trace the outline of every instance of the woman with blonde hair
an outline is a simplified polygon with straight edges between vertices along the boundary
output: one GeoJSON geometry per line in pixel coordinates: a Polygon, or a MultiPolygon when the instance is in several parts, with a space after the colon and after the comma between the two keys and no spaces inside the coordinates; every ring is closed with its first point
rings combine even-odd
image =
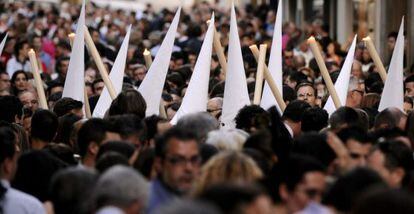
{"type": "Polygon", "coordinates": [[[197,195],[204,191],[207,188],[213,185],[223,183],[234,183],[238,184],[251,183],[263,177],[263,173],[254,161],[253,159],[244,154],[240,152],[234,151],[223,151],[210,159],[203,167],[201,171],[201,174],[195,186],[195,195],[197,195]]]}

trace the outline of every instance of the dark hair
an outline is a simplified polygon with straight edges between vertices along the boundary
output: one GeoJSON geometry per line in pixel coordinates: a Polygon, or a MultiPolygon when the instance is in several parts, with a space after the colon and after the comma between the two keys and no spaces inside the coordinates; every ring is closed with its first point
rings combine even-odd
{"type": "Polygon", "coordinates": [[[27,81],[29,78],[29,76],[25,71],[21,70],[17,70],[19,71],[15,71],[12,76],[10,81],[11,83],[11,89],[13,94],[17,96],[19,92],[15,85],[15,80],[16,82],[17,77],[19,74],[23,74],[25,77],[27,81]]]}
{"type": "Polygon", "coordinates": [[[83,103],[81,102],[68,97],[64,97],[56,102],[53,109],[53,110],[59,118],[60,117],[69,113],[73,110],[76,109],[80,109],[83,107],[83,103]]]}
{"type": "Polygon", "coordinates": [[[197,136],[191,131],[190,130],[174,126],[168,130],[156,140],[155,151],[156,156],[159,157],[164,158],[167,151],[167,148],[169,143],[171,139],[176,139],[184,141],[193,141],[197,142],[197,136]]]}
{"type": "Polygon", "coordinates": [[[31,151],[22,155],[18,161],[18,166],[15,177],[12,183],[12,186],[17,189],[27,193],[34,196],[43,202],[50,199],[48,192],[48,188],[53,174],[67,166],[66,164],[55,157],[46,151],[39,150],[37,151],[31,151]]]}
{"type": "Polygon", "coordinates": [[[313,85],[314,84],[312,84],[308,82],[303,82],[299,84],[298,84],[295,89],[296,93],[297,93],[300,88],[303,87],[310,87],[314,90],[313,91],[316,98],[316,90],[313,85]]]}
{"type": "Polygon", "coordinates": [[[281,183],[286,185],[288,191],[293,192],[299,183],[303,181],[305,174],[311,172],[320,172],[324,173],[325,171],[324,167],[315,159],[308,156],[293,154],[287,161],[282,164],[281,177],[281,183]]]}
{"type": "Polygon", "coordinates": [[[326,167],[327,167],[335,160],[336,156],[335,152],[331,148],[326,141],[326,135],[315,132],[309,132],[305,133],[295,140],[294,147],[294,151],[297,153],[310,156],[314,158],[320,162],[326,167]]]}
{"type": "Polygon", "coordinates": [[[337,210],[345,213],[350,211],[353,205],[357,202],[360,195],[370,188],[374,186],[381,186],[385,187],[386,185],[382,178],[374,171],[370,169],[366,168],[356,168],[338,179],[329,190],[324,197],[323,202],[324,204],[333,206],[337,210]]]}
{"type": "Polygon", "coordinates": [[[341,130],[337,133],[337,135],[341,140],[342,142],[346,144],[347,141],[351,139],[355,140],[361,143],[362,144],[371,143],[368,135],[364,130],[358,127],[349,127],[341,130]]]}
{"type": "Polygon", "coordinates": [[[120,135],[122,139],[125,139],[131,136],[135,136],[136,135],[141,143],[144,143],[146,140],[146,128],[145,124],[141,118],[136,115],[132,114],[127,114],[123,115],[118,115],[112,116],[106,119],[115,132],[116,132],[120,135]]]}
{"type": "Polygon", "coordinates": [[[245,205],[252,203],[261,195],[266,195],[262,189],[257,186],[249,184],[240,185],[234,184],[218,184],[212,186],[208,188],[198,196],[198,199],[208,202],[218,207],[224,213],[243,213],[245,205]]]}
{"type": "Polygon", "coordinates": [[[400,110],[395,108],[387,108],[382,111],[376,116],[374,124],[374,129],[379,130],[377,129],[386,128],[391,128],[398,127],[398,125],[400,121],[403,117],[405,117],[404,113],[400,110]]]}
{"type": "Polygon", "coordinates": [[[141,150],[137,159],[134,164],[134,168],[142,174],[143,176],[149,180],[151,180],[151,174],[153,167],[155,156],[155,152],[154,148],[150,148],[142,150],[141,150]]]}
{"type": "Polygon", "coordinates": [[[315,131],[319,131],[326,127],[327,127],[328,123],[329,116],[326,110],[322,109],[318,107],[312,107],[307,109],[306,109],[303,114],[301,122],[301,130],[304,132],[315,131]]]}
{"type": "Polygon", "coordinates": [[[71,147],[68,145],[60,143],[49,143],[49,144],[45,146],[42,150],[46,151],[51,154],[55,157],[64,162],[68,165],[74,166],[75,165],[78,163],[74,156],[74,153],[71,147]]]}
{"type": "Polygon", "coordinates": [[[352,210],[352,214],[364,214],[368,213],[383,214],[387,214],[391,213],[396,214],[403,214],[414,213],[414,199],[411,194],[400,189],[381,188],[377,188],[369,191],[361,196],[356,202],[352,210]]]}
{"type": "Polygon", "coordinates": [[[397,39],[398,36],[398,32],[393,31],[389,33],[388,32],[387,38],[392,38],[397,39]]]}
{"type": "Polygon", "coordinates": [[[90,143],[94,142],[99,145],[100,145],[105,138],[106,136],[107,126],[106,122],[102,119],[96,118],[92,118],[85,122],[80,129],[78,133],[78,139],[77,139],[79,151],[79,156],[84,157],[87,153],[88,148],[90,144],[90,143]]]}
{"type": "Polygon", "coordinates": [[[100,156],[97,160],[95,168],[97,169],[99,173],[103,173],[108,169],[116,165],[130,166],[127,158],[123,155],[118,152],[110,151],[109,151],[100,156]]]}
{"type": "Polygon", "coordinates": [[[147,106],[145,101],[143,97],[139,92],[134,89],[128,89],[126,90],[121,92],[117,97],[112,103],[108,111],[108,116],[127,114],[133,114],[137,115],[141,119],[145,118],[145,114],[147,106]]]}
{"type": "Polygon", "coordinates": [[[269,131],[272,135],[272,147],[273,151],[277,156],[279,161],[280,160],[285,160],[290,154],[293,145],[293,141],[292,137],[284,124],[280,115],[276,107],[274,106],[268,110],[271,120],[271,124],[269,127],[269,131]]]}
{"type": "Polygon", "coordinates": [[[286,85],[284,85],[283,88],[283,100],[286,102],[291,102],[297,98],[297,96],[295,92],[295,90],[290,87],[286,85]]]}
{"type": "Polygon", "coordinates": [[[268,113],[264,110],[264,109],[257,105],[247,105],[242,108],[241,108],[236,116],[235,120],[236,126],[237,129],[241,129],[245,131],[250,133],[251,132],[251,128],[261,129],[265,129],[269,126],[270,120],[268,113]]]}
{"type": "Polygon", "coordinates": [[[157,126],[159,122],[168,122],[168,121],[164,119],[159,116],[155,115],[151,115],[153,116],[146,117],[144,120],[145,123],[147,128],[147,138],[148,140],[153,139],[157,135],[158,131],[158,126],[157,126]]]}
{"type": "Polygon", "coordinates": [[[13,96],[0,96],[0,121],[5,121],[10,123],[14,123],[16,118],[16,116],[20,118],[22,116],[23,110],[23,105],[19,99],[17,97],[13,96]]]}
{"type": "MultiPolygon", "coordinates": [[[[12,128],[5,126],[1,127],[0,128],[0,166],[2,166],[5,160],[8,159],[12,159],[14,156],[16,151],[15,138],[16,138],[12,128]]],[[[7,191],[7,188],[4,187],[2,183],[0,183],[0,202],[2,202],[7,191]]],[[[0,214],[3,211],[1,205],[0,207],[0,214]]]]}
{"type": "Polygon", "coordinates": [[[294,100],[287,105],[285,110],[283,113],[283,119],[288,119],[293,121],[294,122],[301,122],[303,114],[304,113],[306,109],[311,107],[307,102],[299,100],[294,100]]]}
{"type": "Polygon", "coordinates": [[[50,197],[53,204],[54,211],[57,213],[68,214],[73,214],[77,213],[82,214],[90,213],[92,211],[91,209],[90,200],[92,195],[93,189],[97,179],[97,175],[94,171],[78,168],[80,167],[73,167],[61,171],[56,173],[52,178],[50,188],[50,197]]]}
{"type": "Polygon", "coordinates": [[[23,48],[25,44],[29,44],[29,42],[25,39],[21,39],[23,40],[18,40],[15,45],[14,48],[14,54],[16,58],[18,57],[19,53],[19,51],[23,48]]]}
{"type": "Polygon", "coordinates": [[[354,109],[353,108],[344,106],[339,108],[334,112],[332,114],[329,119],[329,122],[331,129],[336,130],[343,128],[355,126],[358,126],[358,122],[360,117],[358,112],[354,109]]]}
{"type": "Polygon", "coordinates": [[[71,113],[61,116],[58,120],[59,122],[58,126],[57,133],[55,140],[56,143],[63,143],[72,147],[75,145],[71,145],[70,139],[72,131],[73,131],[74,127],[73,125],[78,121],[82,119],[82,118],[75,114],[71,113]]]}
{"type": "Polygon", "coordinates": [[[116,152],[128,159],[132,156],[135,151],[134,147],[133,145],[123,141],[110,141],[100,146],[100,147],[99,151],[97,155],[97,159],[98,159],[106,153],[111,152],[116,152]]]}
{"type": "Polygon", "coordinates": [[[56,132],[58,128],[58,119],[55,113],[52,112],[48,110],[43,110],[43,109],[35,112],[31,120],[31,136],[32,138],[41,140],[47,142],[52,142],[56,134],[56,132]]]}

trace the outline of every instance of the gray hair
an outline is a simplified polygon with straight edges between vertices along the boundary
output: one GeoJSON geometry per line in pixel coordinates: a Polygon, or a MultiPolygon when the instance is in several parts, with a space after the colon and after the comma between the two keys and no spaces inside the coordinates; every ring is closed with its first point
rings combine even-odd
{"type": "Polygon", "coordinates": [[[186,115],[179,119],[176,125],[177,126],[191,131],[194,132],[198,140],[201,141],[205,139],[207,135],[210,131],[215,130],[219,128],[219,122],[214,117],[209,114],[205,112],[198,112],[200,113],[195,113],[186,115]]]}
{"type": "Polygon", "coordinates": [[[359,78],[352,76],[349,81],[348,91],[352,91],[358,89],[359,87],[359,78]]]}
{"type": "Polygon", "coordinates": [[[242,130],[238,129],[230,129],[226,130],[220,129],[222,130],[217,130],[211,131],[208,135],[206,142],[206,144],[209,144],[215,147],[220,151],[224,150],[228,150],[241,151],[245,142],[249,136],[248,133],[242,130]]]}
{"type": "Polygon", "coordinates": [[[119,207],[120,208],[124,208],[129,206],[133,203],[137,201],[145,207],[147,203],[149,191],[149,187],[147,182],[142,175],[137,172],[130,167],[120,166],[114,166],[109,169],[103,174],[102,174],[97,183],[95,189],[95,202],[98,209],[104,206],[110,205],[119,207]]]}

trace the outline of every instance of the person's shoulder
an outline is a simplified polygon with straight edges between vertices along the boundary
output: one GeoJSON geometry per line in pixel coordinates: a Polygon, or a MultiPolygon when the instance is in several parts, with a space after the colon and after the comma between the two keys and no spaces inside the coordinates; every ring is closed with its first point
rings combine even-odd
{"type": "Polygon", "coordinates": [[[36,213],[34,214],[41,213],[45,213],[44,207],[40,201],[34,197],[28,194],[12,188],[9,188],[6,193],[7,201],[12,209],[12,210],[16,211],[18,210],[22,211],[18,213],[36,213]]]}

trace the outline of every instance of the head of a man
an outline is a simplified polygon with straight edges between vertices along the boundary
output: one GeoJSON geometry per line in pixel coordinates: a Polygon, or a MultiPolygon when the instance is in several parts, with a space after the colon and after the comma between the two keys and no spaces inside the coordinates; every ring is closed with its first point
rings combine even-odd
{"type": "Polygon", "coordinates": [[[48,110],[39,110],[34,113],[34,114],[31,120],[31,136],[33,140],[37,140],[47,144],[47,143],[51,143],[56,135],[56,134],[58,127],[58,118],[55,113],[52,112],[48,110]]]}
{"type": "Polygon", "coordinates": [[[67,114],[72,113],[80,117],[83,117],[83,110],[82,112],[83,103],[79,101],[75,100],[71,98],[66,97],[58,100],[55,104],[53,110],[56,114],[59,117],[63,116],[67,114]]]}
{"type": "Polygon", "coordinates": [[[114,206],[122,210],[125,214],[140,213],[144,213],[149,195],[148,188],[148,184],[144,177],[131,168],[123,166],[114,166],[103,173],[98,180],[94,190],[94,202],[98,210],[106,206],[114,206]]]}
{"type": "Polygon", "coordinates": [[[30,91],[23,91],[19,93],[18,97],[20,101],[21,101],[24,106],[24,107],[29,109],[33,112],[37,110],[39,106],[37,98],[37,96],[34,92],[30,91]]]}
{"type": "Polygon", "coordinates": [[[391,129],[396,127],[402,130],[404,130],[406,125],[407,120],[407,116],[399,109],[394,107],[390,107],[382,111],[375,117],[374,128],[375,130],[386,129],[391,129]]]}
{"type": "Polygon", "coordinates": [[[9,91],[11,86],[10,79],[10,77],[7,72],[0,72],[0,91],[9,91]]]}
{"type": "Polygon", "coordinates": [[[292,130],[294,137],[296,137],[300,135],[301,131],[301,122],[303,114],[305,110],[311,107],[307,102],[299,100],[295,100],[295,101],[290,102],[283,113],[283,117],[282,117],[284,121],[292,130]]]}
{"type": "Polygon", "coordinates": [[[359,83],[359,78],[355,77],[351,77],[349,82],[347,98],[346,102],[346,106],[354,108],[359,108],[361,105],[361,103],[365,93],[363,86],[359,83]]]}
{"type": "Polygon", "coordinates": [[[414,166],[413,154],[409,147],[403,143],[399,141],[385,141],[377,144],[370,154],[368,158],[368,165],[373,169],[378,172],[381,176],[391,187],[398,188],[406,185],[409,181],[411,176],[410,172],[413,170],[414,166]]]}
{"type": "Polygon", "coordinates": [[[348,151],[351,158],[350,164],[352,168],[359,167],[365,167],[367,164],[367,159],[372,147],[372,144],[368,137],[366,132],[363,129],[355,127],[352,127],[343,129],[339,132],[338,131],[338,136],[342,141],[345,145],[348,151]]]}
{"type": "Polygon", "coordinates": [[[2,126],[4,127],[0,127],[0,179],[11,180],[13,177],[15,173],[16,167],[17,169],[17,160],[18,156],[17,154],[19,150],[19,149],[16,144],[16,136],[11,127],[7,126],[2,126]]]}
{"type": "Polygon", "coordinates": [[[405,79],[404,83],[405,87],[404,85],[405,91],[405,96],[407,96],[413,98],[414,98],[414,74],[413,74],[409,76],[405,79]]]}
{"type": "Polygon", "coordinates": [[[191,190],[194,182],[199,174],[201,159],[199,147],[196,136],[191,132],[185,129],[177,127],[173,127],[165,133],[157,140],[155,149],[156,153],[156,164],[159,176],[160,179],[171,189],[180,194],[186,193],[191,190]]]}
{"type": "Polygon", "coordinates": [[[313,107],[314,105],[315,107],[316,92],[312,84],[310,83],[300,83],[296,88],[297,98],[298,100],[302,100],[308,103],[313,107]]]}
{"type": "Polygon", "coordinates": [[[96,79],[92,84],[92,88],[94,95],[101,95],[102,92],[105,86],[103,79],[99,78],[100,79],[96,79]]]}
{"type": "Polygon", "coordinates": [[[293,213],[302,210],[311,202],[320,202],[325,191],[326,184],[325,179],[326,175],[323,166],[319,162],[312,158],[304,156],[294,155],[286,162],[286,166],[283,169],[280,187],[279,188],[279,193],[284,204],[286,205],[288,212],[293,213]]]}

